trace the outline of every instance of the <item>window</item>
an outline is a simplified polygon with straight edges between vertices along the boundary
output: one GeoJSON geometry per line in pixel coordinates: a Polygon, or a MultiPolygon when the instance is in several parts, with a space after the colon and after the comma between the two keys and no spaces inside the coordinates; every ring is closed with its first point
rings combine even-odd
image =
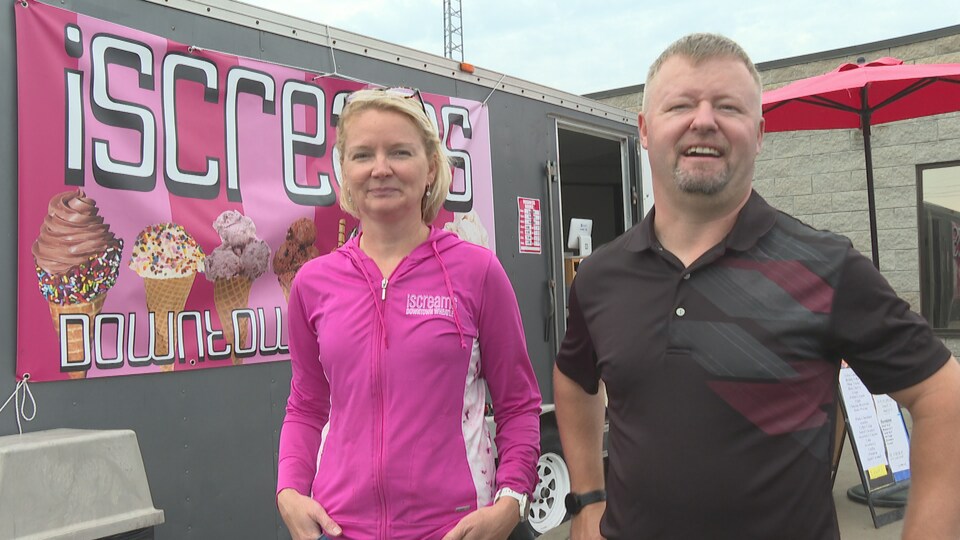
{"type": "Polygon", "coordinates": [[[960,333],[960,161],[930,165],[917,166],[920,199],[919,218],[920,234],[921,313],[938,333],[960,333]]]}

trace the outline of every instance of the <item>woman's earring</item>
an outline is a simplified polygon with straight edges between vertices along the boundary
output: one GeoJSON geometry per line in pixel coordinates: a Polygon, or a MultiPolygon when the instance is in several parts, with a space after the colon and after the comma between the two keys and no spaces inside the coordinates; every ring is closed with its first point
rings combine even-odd
{"type": "Polygon", "coordinates": [[[431,191],[429,187],[426,190],[424,197],[425,198],[429,198],[431,194],[431,191]]]}
{"type": "Polygon", "coordinates": [[[349,191],[348,190],[346,194],[347,196],[347,201],[351,203],[352,203],[352,197],[349,191]]]}

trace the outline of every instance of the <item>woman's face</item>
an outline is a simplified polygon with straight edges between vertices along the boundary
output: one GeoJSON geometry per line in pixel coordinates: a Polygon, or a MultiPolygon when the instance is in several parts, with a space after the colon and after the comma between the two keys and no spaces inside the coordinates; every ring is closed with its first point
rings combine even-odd
{"type": "Polygon", "coordinates": [[[343,132],[345,139],[342,168],[345,186],[361,219],[389,223],[413,219],[422,220],[422,201],[426,190],[436,179],[436,162],[428,156],[420,131],[409,117],[401,113],[374,109],[369,109],[359,113],[348,121],[343,132]]]}

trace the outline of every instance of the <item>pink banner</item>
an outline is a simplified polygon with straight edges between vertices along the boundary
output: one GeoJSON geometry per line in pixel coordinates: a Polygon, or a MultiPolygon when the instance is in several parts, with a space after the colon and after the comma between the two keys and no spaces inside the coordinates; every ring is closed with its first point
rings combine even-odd
{"type": "MultiPolygon", "coordinates": [[[[33,1],[15,3],[17,34],[19,150],[18,310],[17,378],[44,381],[200,369],[289,359],[285,336],[286,286],[303,260],[335,249],[358,223],[339,209],[340,177],[334,154],[335,124],[346,95],[363,84],[193,47],[33,1]]],[[[436,224],[495,249],[488,115],[479,102],[424,93],[428,112],[435,119],[453,165],[454,185],[436,224]]]]}

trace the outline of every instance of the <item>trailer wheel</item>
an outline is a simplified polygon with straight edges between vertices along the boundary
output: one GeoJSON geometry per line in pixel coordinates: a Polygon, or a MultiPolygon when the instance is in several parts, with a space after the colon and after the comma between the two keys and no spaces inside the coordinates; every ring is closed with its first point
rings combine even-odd
{"type": "Polygon", "coordinates": [[[530,510],[526,524],[535,537],[545,533],[561,524],[568,518],[564,503],[564,498],[570,491],[570,476],[560,443],[559,435],[556,426],[543,426],[541,437],[541,454],[537,463],[538,482],[533,494],[530,510]]]}

